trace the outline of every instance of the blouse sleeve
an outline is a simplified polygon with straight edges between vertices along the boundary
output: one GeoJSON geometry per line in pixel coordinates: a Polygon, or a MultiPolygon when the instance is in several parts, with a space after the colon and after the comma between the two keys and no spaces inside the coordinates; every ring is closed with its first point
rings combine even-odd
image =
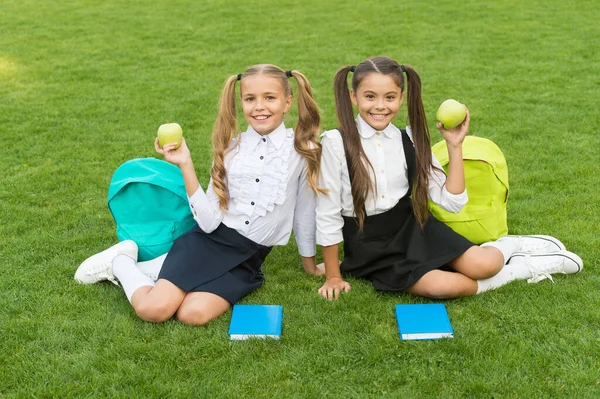
{"type": "Polygon", "coordinates": [[[191,211],[199,227],[206,233],[210,233],[218,227],[222,221],[225,214],[220,210],[218,197],[214,192],[212,188],[212,180],[211,178],[206,194],[200,186],[197,191],[190,197],[188,199],[191,211]]]}
{"type": "Polygon", "coordinates": [[[298,186],[298,190],[294,212],[293,228],[299,254],[304,257],[311,257],[316,255],[315,234],[315,219],[316,197],[307,180],[308,168],[305,162],[302,172],[299,177],[298,186]]]}
{"type": "Polygon", "coordinates": [[[342,158],[344,155],[343,145],[341,137],[337,129],[323,133],[322,143],[322,154],[319,174],[318,179],[318,185],[328,190],[327,195],[319,194],[317,197],[316,220],[317,231],[316,232],[316,241],[318,245],[327,246],[337,244],[343,241],[343,235],[342,230],[344,223],[342,216],[342,158]]]}
{"type": "MultiPolygon", "coordinates": [[[[428,197],[435,203],[444,209],[449,212],[456,213],[460,212],[467,202],[468,198],[466,188],[461,194],[453,194],[448,191],[446,187],[446,176],[440,162],[432,152],[432,159],[433,167],[430,172],[428,191],[428,197]]],[[[406,126],[406,131],[410,139],[414,142],[412,135],[412,130],[410,126],[406,126]]]]}
{"type": "Polygon", "coordinates": [[[457,213],[461,211],[468,201],[468,197],[466,189],[460,194],[453,194],[448,191],[446,187],[446,174],[444,173],[441,165],[437,158],[432,153],[432,160],[435,167],[431,170],[429,182],[428,193],[430,199],[448,212],[457,213]]]}

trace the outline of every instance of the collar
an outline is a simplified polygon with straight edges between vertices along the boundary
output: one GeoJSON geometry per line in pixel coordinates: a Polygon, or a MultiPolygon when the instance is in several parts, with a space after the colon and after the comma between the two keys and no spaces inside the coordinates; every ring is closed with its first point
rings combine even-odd
{"type": "Polygon", "coordinates": [[[283,143],[286,136],[286,129],[283,121],[279,127],[278,127],[272,132],[266,135],[261,135],[258,133],[249,125],[245,137],[248,143],[250,148],[254,149],[259,142],[263,137],[269,141],[278,149],[280,149],[283,143]]]}
{"type": "MultiPolygon", "coordinates": [[[[377,131],[362,119],[361,115],[357,115],[356,121],[359,133],[362,138],[367,139],[371,138],[377,131]]],[[[387,138],[391,138],[395,135],[399,133],[399,129],[394,126],[391,122],[386,128],[382,131],[387,138]]]]}

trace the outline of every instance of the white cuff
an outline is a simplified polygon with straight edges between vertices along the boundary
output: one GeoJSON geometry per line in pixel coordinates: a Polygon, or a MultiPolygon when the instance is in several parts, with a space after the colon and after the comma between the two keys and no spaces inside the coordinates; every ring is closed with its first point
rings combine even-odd
{"type": "Polygon", "coordinates": [[[457,194],[450,193],[447,188],[445,184],[442,189],[442,200],[440,206],[449,212],[456,213],[460,212],[467,203],[468,201],[468,197],[466,189],[461,193],[457,194]]]}

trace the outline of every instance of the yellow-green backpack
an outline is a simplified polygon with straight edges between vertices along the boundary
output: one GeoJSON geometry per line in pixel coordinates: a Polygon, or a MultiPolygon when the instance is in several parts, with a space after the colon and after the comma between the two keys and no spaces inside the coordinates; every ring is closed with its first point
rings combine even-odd
{"type": "MultiPolygon", "coordinates": [[[[495,240],[501,236],[508,234],[507,219],[507,202],[509,193],[508,170],[505,158],[498,146],[489,139],[473,136],[467,136],[463,143],[463,156],[466,188],[468,196],[468,202],[459,213],[449,213],[429,200],[429,208],[432,214],[439,220],[445,223],[455,231],[476,244],[495,240]]],[[[432,147],[432,151],[447,173],[449,158],[445,141],[440,141],[432,147]]]]}

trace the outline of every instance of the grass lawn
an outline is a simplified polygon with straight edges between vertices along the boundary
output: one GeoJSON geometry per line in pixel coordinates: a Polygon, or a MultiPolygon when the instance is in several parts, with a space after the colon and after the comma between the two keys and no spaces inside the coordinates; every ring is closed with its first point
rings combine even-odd
{"type": "MultiPolygon", "coordinates": [[[[0,3],[0,263],[0,397],[266,397],[357,397],[559,397],[600,398],[600,196],[599,191],[600,127],[600,2],[551,0],[362,2],[324,1],[164,1],[67,0],[63,1],[5,0],[0,3]],[[584,273],[529,285],[523,280],[477,297],[445,301],[456,334],[452,341],[404,342],[399,339],[393,312],[395,303],[432,303],[406,294],[377,294],[367,282],[351,281],[353,291],[332,304],[315,294],[322,280],[305,275],[293,241],[274,250],[264,266],[267,283],[242,302],[284,305],[284,335],[280,341],[229,342],[227,332],[231,311],[206,327],[188,327],[174,321],[156,325],[140,321],[119,289],[108,282],[87,287],[76,284],[72,276],[83,258],[116,243],[114,223],[105,203],[112,172],[127,159],[155,156],[152,143],[158,125],[175,120],[183,126],[203,186],[207,186],[210,163],[210,134],[223,81],[251,64],[268,62],[307,74],[323,114],[323,129],[335,128],[332,79],[337,68],[380,53],[414,66],[423,79],[425,107],[432,129],[436,107],[450,97],[469,105],[472,133],[494,140],[504,152],[509,165],[511,191],[508,214],[510,234],[552,234],[584,259],[584,273]]],[[[436,131],[432,142],[442,139],[436,131]]]]}

